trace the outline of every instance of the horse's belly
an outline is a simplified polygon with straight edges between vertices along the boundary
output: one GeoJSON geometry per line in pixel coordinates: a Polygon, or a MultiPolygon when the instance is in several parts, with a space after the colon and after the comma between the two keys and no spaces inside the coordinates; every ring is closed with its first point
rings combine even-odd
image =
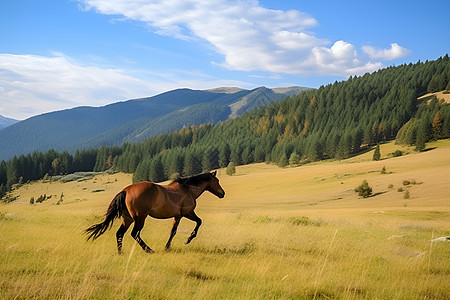
{"type": "Polygon", "coordinates": [[[155,210],[151,210],[149,214],[149,216],[150,216],[157,219],[166,219],[174,217],[179,216],[178,214],[155,210]]]}

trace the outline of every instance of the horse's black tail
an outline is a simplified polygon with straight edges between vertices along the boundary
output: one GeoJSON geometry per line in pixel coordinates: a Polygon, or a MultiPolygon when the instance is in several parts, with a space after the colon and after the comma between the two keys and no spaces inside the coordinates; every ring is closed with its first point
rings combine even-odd
{"type": "Polygon", "coordinates": [[[117,194],[111,202],[105,215],[105,220],[101,223],[93,225],[84,231],[87,234],[89,234],[87,240],[91,239],[94,240],[104,233],[107,229],[111,227],[115,218],[119,218],[122,214],[122,211],[125,207],[125,200],[126,192],[122,191],[117,194]]]}

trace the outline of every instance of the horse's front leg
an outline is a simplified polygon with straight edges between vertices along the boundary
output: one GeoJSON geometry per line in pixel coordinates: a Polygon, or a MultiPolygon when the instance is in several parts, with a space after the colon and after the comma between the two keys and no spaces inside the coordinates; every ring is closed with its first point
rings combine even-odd
{"type": "Polygon", "coordinates": [[[180,222],[181,218],[182,217],[174,217],[173,224],[170,236],[168,241],[165,247],[165,248],[167,251],[170,247],[172,240],[175,235],[177,231],[177,228],[180,222]]]}
{"type": "Polygon", "coordinates": [[[202,220],[196,215],[194,211],[193,211],[186,215],[185,217],[197,223],[196,226],[191,234],[188,238],[185,244],[189,244],[193,238],[195,238],[197,235],[198,230],[202,223],[202,220]]]}

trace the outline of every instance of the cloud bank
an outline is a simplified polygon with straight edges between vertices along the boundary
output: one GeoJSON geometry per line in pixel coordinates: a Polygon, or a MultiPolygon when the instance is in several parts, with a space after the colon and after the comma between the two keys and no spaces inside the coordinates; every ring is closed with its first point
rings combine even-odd
{"type": "Polygon", "coordinates": [[[340,40],[332,43],[325,39],[316,37],[311,31],[319,23],[311,16],[297,10],[276,10],[263,8],[258,1],[232,0],[139,0],[132,1],[112,0],[82,0],[86,9],[93,9],[102,14],[123,16],[131,20],[142,22],[151,28],[155,33],[181,39],[192,40],[200,39],[209,42],[217,52],[224,56],[224,61],[216,63],[230,70],[247,71],[265,71],[275,73],[310,75],[331,75],[346,76],[375,71],[382,66],[382,62],[369,60],[393,60],[407,55],[408,51],[394,42],[388,50],[379,50],[367,45],[362,49],[366,56],[360,54],[351,43],[340,40]]]}
{"type": "Polygon", "coordinates": [[[188,78],[194,76],[190,74],[171,74],[164,78],[165,74],[160,74],[158,79],[155,75],[151,81],[138,78],[134,72],[122,69],[85,66],[62,54],[55,54],[51,56],[0,54],[0,115],[21,119],[41,113],[80,106],[100,106],[116,101],[152,95],[180,87],[189,86],[196,88],[208,88],[225,85],[241,85],[245,83],[234,81],[224,81],[209,77],[200,73],[195,74],[196,81],[176,78],[188,78]]]}

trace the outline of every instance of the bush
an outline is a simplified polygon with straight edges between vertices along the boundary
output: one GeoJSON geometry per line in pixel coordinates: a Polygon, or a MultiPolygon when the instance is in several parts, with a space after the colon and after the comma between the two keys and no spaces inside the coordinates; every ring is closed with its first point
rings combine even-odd
{"type": "Polygon", "coordinates": [[[231,176],[235,174],[236,172],[236,168],[233,162],[230,162],[227,167],[226,170],[226,174],[231,176]]]}
{"type": "Polygon", "coordinates": [[[403,155],[403,152],[399,150],[397,150],[392,153],[393,157],[399,157],[403,155]]]}
{"type": "Polygon", "coordinates": [[[316,226],[320,226],[324,225],[324,222],[321,220],[312,220],[309,218],[305,216],[302,216],[298,217],[292,217],[288,219],[288,222],[292,224],[292,225],[301,226],[299,225],[306,226],[311,225],[316,226]]]}
{"type": "Polygon", "coordinates": [[[40,195],[36,200],[35,202],[37,203],[41,203],[46,200],[47,200],[47,197],[45,193],[44,195],[40,195]]]}
{"type": "Polygon", "coordinates": [[[383,168],[381,170],[381,174],[387,174],[385,166],[383,166],[383,168]]]}
{"type": "Polygon", "coordinates": [[[369,185],[367,181],[368,180],[363,180],[362,184],[354,189],[358,194],[358,195],[364,197],[362,198],[367,198],[371,196],[372,192],[372,188],[369,185]]]}
{"type": "Polygon", "coordinates": [[[408,190],[406,190],[403,197],[405,199],[409,199],[410,198],[410,194],[408,190]]]}

